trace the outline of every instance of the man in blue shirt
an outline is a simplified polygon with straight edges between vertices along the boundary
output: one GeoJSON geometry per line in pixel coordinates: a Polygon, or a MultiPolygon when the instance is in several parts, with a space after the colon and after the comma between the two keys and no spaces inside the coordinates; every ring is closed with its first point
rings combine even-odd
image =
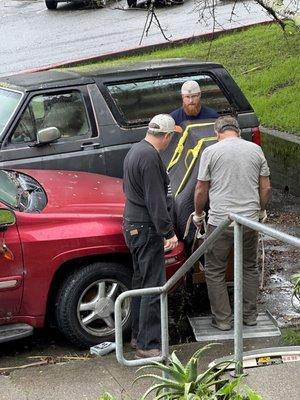
{"type": "Polygon", "coordinates": [[[182,86],[181,90],[182,100],[182,107],[179,108],[171,112],[170,114],[175,121],[176,125],[180,125],[184,121],[189,120],[189,121],[202,119],[217,118],[220,116],[214,109],[208,107],[201,104],[201,90],[199,84],[195,81],[191,80],[185,82],[182,86]]]}

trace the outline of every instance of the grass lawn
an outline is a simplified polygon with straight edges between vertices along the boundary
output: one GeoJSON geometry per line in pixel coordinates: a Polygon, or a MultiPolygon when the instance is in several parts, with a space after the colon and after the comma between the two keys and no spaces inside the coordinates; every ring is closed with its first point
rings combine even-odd
{"type": "Polygon", "coordinates": [[[173,46],[167,49],[158,50],[136,56],[125,57],[108,61],[97,62],[83,66],[75,67],[79,70],[82,69],[119,64],[123,62],[130,62],[160,58],[174,58],[181,57],[202,59],[221,63],[226,67],[240,86],[257,113],[262,125],[300,135],[300,64],[299,60],[300,40],[299,32],[292,35],[284,35],[280,27],[275,24],[258,26],[234,33],[224,34],[213,41],[209,55],[210,42],[200,41],[187,45],[173,46]]]}
{"type": "Polygon", "coordinates": [[[282,336],[284,343],[293,346],[299,346],[300,344],[300,331],[299,327],[297,328],[288,328],[282,329],[282,336]]]}

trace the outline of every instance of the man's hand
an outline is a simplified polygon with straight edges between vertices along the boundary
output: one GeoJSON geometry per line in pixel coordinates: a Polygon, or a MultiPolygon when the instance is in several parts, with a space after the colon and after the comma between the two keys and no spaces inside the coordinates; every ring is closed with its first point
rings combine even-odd
{"type": "Polygon", "coordinates": [[[174,236],[168,239],[164,239],[164,248],[165,252],[173,250],[178,244],[178,239],[176,235],[174,235],[174,236]]]}
{"type": "Polygon", "coordinates": [[[265,223],[267,219],[267,214],[266,210],[260,210],[259,213],[259,222],[261,223],[265,223]]]}
{"type": "Polygon", "coordinates": [[[201,228],[203,224],[203,221],[205,221],[205,217],[206,215],[205,211],[202,211],[202,214],[198,215],[194,211],[192,214],[192,219],[194,224],[197,228],[201,228]]]}

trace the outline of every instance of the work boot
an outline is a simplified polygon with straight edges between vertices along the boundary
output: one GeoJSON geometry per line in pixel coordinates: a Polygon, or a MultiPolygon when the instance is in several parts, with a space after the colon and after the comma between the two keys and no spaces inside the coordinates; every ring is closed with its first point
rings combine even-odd
{"type": "Polygon", "coordinates": [[[228,331],[232,329],[232,324],[230,322],[222,321],[217,321],[213,316],[211,323],[211,324],[213,327],[218,329],[222,331],[228,331]]]}
{"type": "Polygon", "coordinates": [[[255,317],[251,317],[253,318],[248,318],[243,320],[243,324],[246,326],[256,326],[257,324],[257,318],[255,317]]]}
{"type": "Polygon", "coordinates": [[[156,357],[160,357],[161,355],[161,350],[159,349],[148,349],[150,350],[137,349],[136,353],[135,354],[135,358],[140,359],[145,358],[156,357]]]}

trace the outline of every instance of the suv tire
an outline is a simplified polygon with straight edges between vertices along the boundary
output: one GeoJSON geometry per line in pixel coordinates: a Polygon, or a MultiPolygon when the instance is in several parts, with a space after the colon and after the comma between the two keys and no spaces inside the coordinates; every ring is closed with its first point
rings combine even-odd
{"type": "Polygon", "coordinates": [[[50,10],[53,10],[57,8],[57,2],[58,4],[57,0],[45,0],[46,7],[50,10]]]}
{"type": "MultiPolygon", "coordinates": [[[[87,348],[102,342],[115,340],[114,317],[114,305],[116,297],[121,293],[131,288],[132,271],[123,265],[115,263],[96,262],[76,271],[65,279],[60,288],[57,295],[55,311],[57,324],[60,331],[75,345],[82,348],[87,348]]],[[[131,310],[130,299],[126,299],[123,303],[122,327],[124,335],[128,335],[131,329],[131,310]]]]}

